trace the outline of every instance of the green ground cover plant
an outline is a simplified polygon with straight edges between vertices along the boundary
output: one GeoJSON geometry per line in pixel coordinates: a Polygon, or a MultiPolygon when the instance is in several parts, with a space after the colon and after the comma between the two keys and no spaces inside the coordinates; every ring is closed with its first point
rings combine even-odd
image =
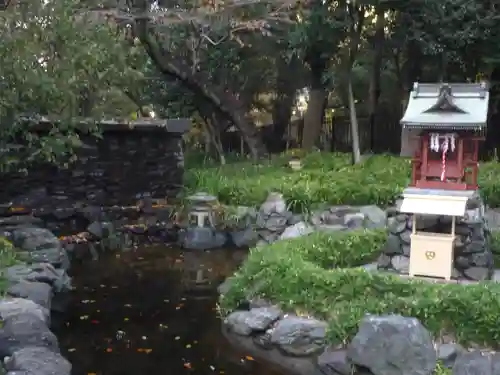
{"type": "Polygon", "coordinates": [[[319,233],[309,236],[273,244],[267,247],[252,249],[241,269],[233,276],[230,291],[219,299],[221,310],[226,313],[232,310],[246,299],[259,296],[278,304],[287,311],[310,315],[326,320],[329,325],[328,341],[333,344],[347,343],[357,331],[360,320],[367,313],[377,314],[394,313],[418,318],[436,337],[443,333],[453,333],[462,344],[474,343],[496,347],[500,339],[500,285],[490,282],[471,285],[429,283],[425,281],[405,279],[389,274],[366,271],[358,266],[371,262],[377,257],[386,237],[385,231],[364,230],[352,232],[340,232],[335,234],[319,233]]]}
{"type": "Polygon", "coordinates": [[[3,295],[7,286],[7,283],[3,276],[2,270],[15,264],[18,262],[15,250],[13,246],[9,241],[2,237],[0,237],[0,295],[3,295]]]}
{"type": "MultiPolygon", "coordinates": [[[[287,164],[292,155],[287,154],[275,157],[263,163],[257,164],[247,161],[235,161],[224,166],[215,166],[210,163],[188,165],[186,172],[185,183],[188,193],[196,191],[205,191],[218,196],[221,203],[232,205],[259,205],[271,190],[281,192],[294,211],[303,211],[320,204],[348,204],[353,205],[376,204],[382,206],[390,205],[410,182],[410,159],[387,155],[378,155],[369,158],[361,164],[350,165],[350,154],[314,152],[301,157],[304,168],[299,171],[292,171],[287,164]]],[[[488,162],[480,165],[479,184],[486,203],[494,208],[500,206],[500,163],[488,162]]]]}

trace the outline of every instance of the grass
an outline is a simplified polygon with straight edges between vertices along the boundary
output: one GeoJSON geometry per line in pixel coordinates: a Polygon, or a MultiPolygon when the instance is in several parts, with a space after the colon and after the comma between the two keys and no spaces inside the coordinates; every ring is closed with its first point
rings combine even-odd
{"type": "Polygon", "coordinates": [[[8,285],[8,284],[4,277],[2,277],[1,271],[6,268],[11,266],[17,263],[18,261],[16,257],[16,253],[14,248],[12,244],[4,238],[0,236],[0,295],[3,295],[8,285]]]}
{"type": "Polygon", "coordinates": [[[340,232],[334,235],[322,233],[287,241],[282,241],[263,248],[252,249],[244,265],[233,277],[233,282],[229,292],[220,299],[221,311],[228,313],[246,299],[258,296],[273,301],[287,311],[292,311],[300,315],[311,315],[327,321],[329,325],[328,342],[335,345],[348,343],[357,331],[359,322],[365,314],[385,314],[394,313],[418,318],[427,329],[436,337],[444,333],[453,333],[459,342],[466,345],[472,343],[488,346],[497,347],[500,340],[500,285],[490,282],[464,286],[456,284],[436,284],[418,280],[402,279],[395,275],[368,272],[358,267],[376,258],[385,239],[384,231],[363,230],[354,232],[340,232]]]}
{"type": "MultiPolygon", "coordinates": [[[[355,205],[376,204],[383,206],[391,204],[408,184],[410,180],[410,163],[409,159],[386,155],[373,156],[362,163],[354,166],[350,165],[350,154],[314,152],[302,156],[303,169],[299,171],[292,171],[287,164],[291,154],[277,156],[263,163],[257,164],[247,161],[236,160],[224,166],[217,166],[210,162],[197,160],[188,162],[185,179],[185,184],[188,192],[205,191],[218,196],[221,203],[233,205],[257,205],[262,203],[270,191],[281,191],[293,211],[304,211],[321,204],[351,204],[355,205]]],[[[485,201],[492,207],[500,207],[500,163],[488,162],[481,165],[479,181],[485,201]]]]}

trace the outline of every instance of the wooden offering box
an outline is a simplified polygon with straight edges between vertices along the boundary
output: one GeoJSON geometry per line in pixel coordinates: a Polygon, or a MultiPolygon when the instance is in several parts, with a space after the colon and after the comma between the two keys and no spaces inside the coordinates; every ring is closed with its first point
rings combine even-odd
{"type": "Polygon", "coordinates": [[[468,200],[475,195],[476,191],[459,191],[406,188],[400,211],[413,214],[412,232],[411,236],[409,274],[411,276],[423,276],[450,280],[452,276],[454,260],[455,232],[456,217],[463,217],[466,213],[468,200]],[[426,215],[435,215],[451,217],[451,228],[450,233],[421,232],[417,230],[418,218],[426,215]]]}
{"type": "Polygon", "coordinates": [[[455,234],[422,233],[415,232],[411,234],[411,248],[409,274],[411,276],[425,276],[429,277],[442,278],[446,280],[450,280],[452,275],[453,265],[453,252],[455,240],[455,234]]]}

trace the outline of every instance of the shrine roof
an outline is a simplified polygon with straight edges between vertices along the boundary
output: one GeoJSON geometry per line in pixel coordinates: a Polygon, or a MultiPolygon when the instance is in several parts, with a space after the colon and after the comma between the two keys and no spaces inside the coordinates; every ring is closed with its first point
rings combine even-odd
{"type": "Polygon", "coordinates": [[[434,84],[424,83],[415,83],[409,99],[408,105],[403,117],[400,122],[403,127],[410,128],[416,128],[466,130],[480,130],[486,126],[488,109],[489,95],[488,86],[484,83],[462,83],[458,84],[438,83],[434,84]]]}

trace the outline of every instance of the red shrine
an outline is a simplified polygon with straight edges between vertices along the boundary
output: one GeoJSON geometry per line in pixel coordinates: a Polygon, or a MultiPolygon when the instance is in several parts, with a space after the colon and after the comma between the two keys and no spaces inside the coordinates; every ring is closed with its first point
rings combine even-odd
{"type": "Polygon", "coordinates": [[[430,189],[457,190],[478,190],[477,180],[478,172],[478,143],[484,139],[486,127],[489,95],[486,83],[462,84],[427,84],[415,83],[410,98],[407,109],[401,121],[402,126],[411,129],[419,129],[420,133],[417,137],[418,147],[412,162],[412,176],[411,187],[430,189]]]}

